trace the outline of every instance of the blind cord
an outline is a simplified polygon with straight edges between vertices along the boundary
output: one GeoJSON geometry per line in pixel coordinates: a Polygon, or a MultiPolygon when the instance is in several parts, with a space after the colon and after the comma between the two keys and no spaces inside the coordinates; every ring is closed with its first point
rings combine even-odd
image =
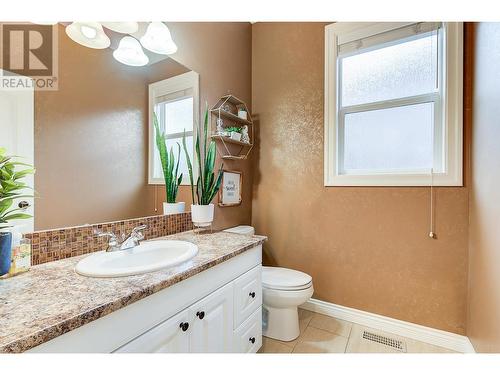
{"type": "Polygon", "coordinates": [[[154,212],[158,212],[157,201],[157,189],[158,185],[155,184],[154,187],[154,212]]]}
{"type": "Polygon", "coordinates": [[[433,183],[434,185],[433,178],[433,168],[431,168],[430,171],[431,182],[430,187],[430,226],[429,237],[432,239],[437,239],[436,235],[434,231],[434,188],[433,183]]]}

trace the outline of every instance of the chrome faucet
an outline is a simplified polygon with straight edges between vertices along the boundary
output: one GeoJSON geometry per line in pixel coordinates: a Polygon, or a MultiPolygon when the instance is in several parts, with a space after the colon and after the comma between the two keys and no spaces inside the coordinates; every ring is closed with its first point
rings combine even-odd
{"type": "Polygon", "coordinates": [[[134,228],[128,236],[122,236],[122,242],[120,242],[117,236],[112,232],[101,232],[97,230],[94,233],[99,237],[109,237],[108,246],[107,244],[106,252],[111,252],[121,250],[125,250],[133,248],[139,245],[141,241],[145,238],[142,230],[146,229],[148,225],[142,225],[134,228]]]}
{"type": "Polygon", "coordinates": [[[130,234],[122,243],[120,247],[120,250],[124,250],[136,247],[140,244],[140,241],[144,240],[145,236],[141,231],[147,228],[147,225],[142,225],[134,228],[133,229],[130,234]]]}

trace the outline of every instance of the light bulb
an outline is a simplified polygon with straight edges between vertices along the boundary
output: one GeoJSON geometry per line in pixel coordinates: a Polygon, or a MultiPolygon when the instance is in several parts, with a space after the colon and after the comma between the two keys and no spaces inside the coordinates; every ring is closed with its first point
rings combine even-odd
{"type": "Polygon", "coordinates": [[[81,26],[81,31],[84,36],[90,39],[95,39],[97,35],[97,31],[93,28],[84,25],[81,26]]]}
{"type": "Polygon", "coordinates": [[[160,54],[164,54],[166,55],[175,53],[177,51],[177,47],[172,38],[169,30],[167,26],[162,22],[151,22],[148,26],[145,34],[141,37],[140,41],[143,47],[155,53],[160,54]]]}
{"type": "Polygon", "coordinates": [[[104,32],[102,27],[100,23],[94,22],[74,22],[66,27],[66,34],[74,41],[82,45],[90,48],[99,49],[104,49],[110,46],[111,43],[109,38],[104,32]]]}
{"type": "Polygon", "coordinates": [[[139,42],[134,38],[130,36],[124,36],[120,41],[118,48],[113,53],[113,57],[118,61],[124,64],[132,66],[144,66],[149,62],[149,58],[145,55],[139,42]]]}

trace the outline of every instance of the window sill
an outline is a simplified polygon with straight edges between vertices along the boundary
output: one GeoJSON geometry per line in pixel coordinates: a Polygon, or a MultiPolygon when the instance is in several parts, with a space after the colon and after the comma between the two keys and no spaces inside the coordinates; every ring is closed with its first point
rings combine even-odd
{"type": "MultiPolygon", "coordinates": [[[[336,175],[327,177],[325,180],[324,186],[343,186],[388,187],[404,187],[431,186],[431,177],[428,173],[424,175],[420,174],[396,175],[381,174],[379,175],[336,175]]],[[[454,176],[442,174],[435,174],[432,179],[433,181],[433,186],[438,186],[463,187],[463,180],[461,175],[454,176]]]]}

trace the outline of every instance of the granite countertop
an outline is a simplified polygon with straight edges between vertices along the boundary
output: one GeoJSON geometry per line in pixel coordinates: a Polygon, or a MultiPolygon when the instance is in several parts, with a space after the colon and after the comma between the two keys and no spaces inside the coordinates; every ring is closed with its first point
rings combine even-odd
{"type": "Polygon", "coordinates": [[[177,266],[158,271],[140,275],[115,278],[92,278],[79,275],[73,270],[77,262],[87,255],[69,258],[32,267],[29,272],[8,279],[0,280],[0,352],[23,352],[92,321],[210,268],[250,249],[264,242],[267,238],[263,236],[247,236],[223,232],[208,234],[196,234],[191,231],[155,239],[171,239],[188,241],[198,245],[199,251],[194,258],[177,266]]]}

